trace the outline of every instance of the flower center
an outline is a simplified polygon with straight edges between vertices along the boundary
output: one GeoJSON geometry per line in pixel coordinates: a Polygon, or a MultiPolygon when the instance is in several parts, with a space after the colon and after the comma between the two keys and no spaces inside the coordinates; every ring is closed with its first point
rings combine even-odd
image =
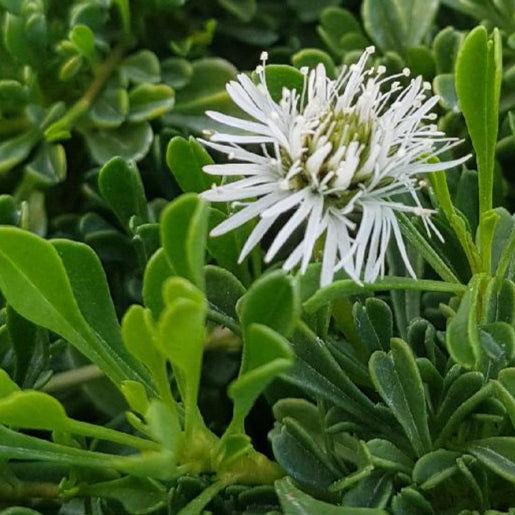
{"type": "Polygon", "coordinates": [[[359,185],[367,181],[372,172],[366,165],[370,156],[370,144],[374,128],[373,119],[364,116],[355,107],[339,113],[332,105],[326,112],[308,119],[300,116],[296,122],[300,126],[302,137],[302,150],[299,157],[295,160],[285,151],[281,152],[282,163],[286,174],[288,189],[300,190],[308,186],[338,203],[347,203],[359,190],[359,185]]]}

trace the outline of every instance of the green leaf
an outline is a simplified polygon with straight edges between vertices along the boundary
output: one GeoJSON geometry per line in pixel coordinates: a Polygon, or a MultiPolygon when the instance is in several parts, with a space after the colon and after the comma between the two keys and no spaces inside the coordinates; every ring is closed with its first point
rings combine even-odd
{"type": "Polygon", "coordinates": [[[65,151],[63,146],[58,144],[51,144],[43,143],[39,148],[33,159],[25,166],[25,181],[29,180],[32,187],[51,186],[63,181],[65,179],[67,170],[67,163],[65,151]]]}
{"type": "Polygon", "coordinates": [[[27,460],[31,461],[36,460],[62,464],[67,467],[84,467],[98,469],[112,469],[137,476],[161,479],[170,479],[176,475],[176,469],[170,454],[163,451],[159,452],[148,452],[143,455],[136,454],[128,457],[101,453],[62,445],[12,431],[0,425],[0,457],[6,459],[27,460]]]}
{"type": "Polygon", "coordinates": [[[290,90],[296,90],[299,94],[303,91],[305,79],[304,75],[294,67],[286,65],[267,65],[265,69],[265,78],[268,91],[273,100],[277,102],[281,101],[283,88],[286,88],[290,90]]]}
{"type": "Polygon", "coordinates": [[[484,379],[481,373],[477,372],[466,372],[461,375],[451,383],[439,408],[436,415],[436,425],[438,436],[438,443],[443,446],[447,437],[448,439],[457,429],[459,425],[475,408],[487,395],[489,388],[483,388],[484,384],[484,379]]]}
{"type": "Polygon", "coordinates": [[[328,7],[321,12],[320,19],[321,24],[317,28],[318,34],[332,53],[340,57],[344,56],[346,52],[353,50],[360,50],[369,45],[369,41],[364,34],[360,23],[350,11],[337,7],[328,7]]]}
{"type": "Polygon", "coordinates": [[[206,129],[213,129],[221,126],[204,115],[207,110],[214,110],[228,114],[237,114],[238,110],[226,91],[226,83],[237,76],[237,69],[227,61],[217,58],[204,58],[193,62],[191,79],[187,86],[176,92],[176,103],[173,111],[164,116],[165,123],[194,131],[200,132],[206,129]]]}
{"type": "Polygon", "coordinates": [[[90,28],[86,25],[75,25],[70,34],[70,39],[78,52],[78,53],[88,59],[94,59],[96,54],[95,49],[95,38],[94,34],[90,28]]]}
{"type": "Polygon", "coordinates": [[[161,352],[170,361],[176,375],[185,407],[185,418],[186,432],[193,430],[196,423],[195,419],[198,415],[197,400],[199,386],[204,345],[206,306],[202,293],[182,278],[176,277],[168,280],[169,295],[174,289],[177,293],[175,299],[168,303],[158,322],[158,329],[156,343],[161,352]]]}
{"type": "Polygon", "coordinates": [[[254,16],[256,12],[256,0],[216,0],[222,7],[242,21],[245,22],[249,22],[254,16]]]}
{"type": "Polygon", "coordinates": [[[208,208],[206,203],[202,201],[194,194],[185,194],[174,201],[164,210],[161,220],[161,238],[166,257],[176,274],[186,278],[200,288],[204,287],[203,269],[205,256],[205,246],[207,237],[208,219],[208,208]]]}
{"type": "Polygon", "coordinates": [[[393,443],[388,440],[380,439],[371,439],[366,444],[371,455],[372,462],[374,466],[391,472],[402,472],[411,475],[412,470],[414,463],[406,454],[396,447],[393,443]]]}
{"type": "Polygon", "coordinates": [[[394,338],[391,342],[391,350],[388,354],[381,351],[376,352],[370,357],[369,367],[373,383],[384,401],[392,411],[404,430],[417,456],[420,456],[430,451],[432,446],[429,432],[424,389],[418,368],[411,350],[407,344],[398,338],[394,338]]]}
{"type": "Polygon", "coordinates": [[[139,374],[138,367],[125,352],[122,345],[116,320],[99,261],[85,245],[69,241],[64,243],[56,244],[70,268],[70,277],[54,245],[32,234],[15,228],[3,227],[0,231],[0,287],[9,304],[24,317],[36,324],[47,328],[62,336],[97,365],[117,384],[126,379],[136,379],[146,383],[145,377],[139,374]],[[81,292],[82,297],[76,300],[76,292],[81,292]],[[81,267],[86,266],[86,273],[81,267]],[[88,291],[92,286],[94,291],[88,291]]]}
{"type": "Polygon", "coordinates": [[[99,95],[92,107],[88,112],[88,116],[95,125],[102,129],[113,129],[117,128],[125,121],[129,111],[129,96],[126,90],[120,87],[108,87],[99,95]]]}
{"type": "Polygon", "coordinates": [[[223,268],[212,265],[206,265],[205,269],[206,289],[206,296],[210,304],[217,310],[231,317],[236,318],[236,304],[241,297],[245,294],[246,290],[238,279],[228,271],[223,268]]]}
{"type": "Polygon", "coordinates": [[[8,305],[6,310],[7,318],[7,329],[9,337],[15,356],[15,372],[14,377],[17,383],[24,388],[30,388],[34,386],[44,371],[49,368],[49,340],[48,331],[41,327],[36,326],[21,316],[13,309],[8,305]]]}
{"type": "MultiPolygon", "coordinates": [[[[52,244],[56,249],[65,268],[75,298],[80,311],[86,322],[93,330],[98,341],[99,353],[106,354],[105,360],[114,359],[117,363],[117,367],[124,372],[127,379],[137,379],[150,389],[150,378],[141,368],[138,362],[131,358],[122,342],[120,327],[105,275],[100,260],[92,249],[84,244],[67,240],[53,240],[52,244]]],[[[101,364],[97,363],[101,368],[101,364]]]]}
{"type": "Polygon", "coordinates": [[[0,368],[0,400],[8,396],[13,393],[20,391],[19,387],[9,376],[5,370],[0,368]]]}
{"type": "Polygon", "coordinates": [[[311,497],[295,487],[291,478],[285,478],[277,481],[275,485],[278,496],[285,515],[311,515],[315,514],[324,515],[388,515],[386,510],[375,508],[362,508],[338,506],[332,505],[315,499],[311,497]]]}
{"type": "Polygon", "coordinates": [[[392,511],[392,515],[433,515],[434,511],[430,503],[424,498],[422,494],[410,486],[402,489],[393,499],[391,505],[392,511]]]}
{"type": "Polygon", "coordinates": [[[303,67],[307,67],[314,70],[320,62],[325,67],[328,77],[332,78],[336,78],[337,72],[335,65],[331,57],[324,51],[314,48],[308,48],[306,49],[302,49],[292,56],[292,63],[296,68],[300,69],[303,67]]]}
{"type": "MultiPolygon", "coordinates": [[[[242,263],[238,262],[241,249],[249,233],[249,226],[247,225],[238,230],[229,232],[215,237],[208,238],[207,245],[209,254],[214,258],[219,266],[225,268],[234,274],[245,284],[249,284],[251,280],[249,272],[249,260],[245,259],[242,263]]],[[[218,208],[210,207],[209,225],[211,230],[221,223],[227,218],[227,214],[223,212],[218,208]]]]}
{"type": "Polygon", "coordinates": [[[456,112],[458,111],[458,99],[456,91],[454,75],[450,73],[437,75],[434,79],[433,84],[434,91],[440,98],[440,103],[446,110],[450,110],[456,112]]]}
{"type": "Polygon", "coordinates": [[[292,334],[299,316],[299,300],[294,281],[282,271],[274,271],[256,280],[237,306],[238,312],[243,327],[247,328],[254,323],[264,324],[277,332],[287,337],[292,334]]]}
{"type": "Polygon", "coordinates": [[[308,0],[287,0],[288,5],[294,10],[301,21],[306,23],[316,21],[323,10],[330,7],[339,5],[341,0],[320,0],[315,3],[308,0]]]}
{"type": "Polygon", "coordinates": [[[163,507],[167,501],[167,493],[165,487],[153,480],[146,478],[125,477],[116,480],[91,484],[83,484],[80,488],[80,495],[108,499],[117,500],[130,515],[140,515],[153,512],[163,507]]]}
{"type": "Polygon", "coordinates": [[[154,375],[158,376],[160,371],[164,366],[164,361],[162,356],[155,347],[154,338],[154,328],[150,311],[138,305],[132,305],[123,317],[122,324],[122,336],[124,344],[132,356],[141,363],[154,375]]]}
{"type": "Polygon", "coordinates": [[[437,11],[439,4],[438,0],[407,0],[399,3],[394,0],[365,0],[362,9],[365,29],[383,52],[392,50],[402,55],[408,48],[419,45],[429,30],[437,11]]]}
{"type": "Polygon", "coordinates": [[[100,192],[125,228],[129,229],[129,222],[133,214],[137,216],[139,222],[148,222],[148,211],[146,198],[141,177],[136,165],[132,162],[128,162],[119,157],[114,157],[103,166],[98,176],[98,184],[100,192]]]}
{"type": "Polygon", "coordinates": [[[493,472],[510,482],[515,484],[515,438],[509,437],[493,437],[475,441],[467,446],[467,451],[478,459],[482,463],[493,472]]]}
{"type": "Polygon", "coordinates": [[[417,462],[413,470],[413,481],[418,484],[422,490],[430,490],[438,486],[459,471],[456,461],[462,453],[450,451],[443,449],[439,449],[422,456],[417,462]]]}
{"type": "Polygon", "coordinates": [[[3,141],[0,145],[0,174],[10,170],[27,158],[32,149],[41,138],[41,131],[38,129],[33,129],[13,138],[3,141]]]}
{"type": "Polygon", "coordinates": [[[35,429],[66,432],[70,429],[68,418],[63,406],[55,399],[51,396],[42,392],[34,391],[22,391],[13,393],[7,397],[0,399],[0,424],[9,425],[26,429],[35,429]]]}
{"type": "Polygon", "coordinates": [[[175,102],[175,94],[173,89],[165,85],[141,84],[130,92],[129,99],[130,109],[128,115],[128,120],[132,122],[140,122],[157,118],[171,110],[175,102]]]}
{"type": "Polygon", "coordinates": [[[166,280],[175,274],[169,263],[163,248],[155,252],[149,261],[145,270],[143,282],[143,299],[145,304],[151,311],[155,319],[158,319],[165,306],[163,296],[163,286],[166,280]]]}
{"type": "Polygon", "coordinates": [[[169,143],[167,148],[166,159],[167,164],[183,192],[190,192],[201,193],[210,188],[212,184],[220,184],[220,178],[216,176],[212,176],[203,172],[203,167],[214,163],[205,149],[192,137],[187,140],[179,136],[175,136],[169,143]]]}
{"type": "Polygon", "coordinates": [[[148,50],[143,50],[131,55],[124,60],[120,68],[122,74],[129,80],[137,84],[148,83],[158,83],[161,77],[160,66],[157,56],[152,52],[148,50]]]}
{"type": "Polygon", "coordinates": [[[433,50],[435,57],[437,74],[451,74],[454,70],[456,58],[464,36],[461,32],[450,26],[447,26],[435,36],[433,43],[433,50]]]}
{"type": "Polygon", "coordinates": [[[114,156],[118,156],[124,159],[138,161],[144,158],[149,150],[153,139],[153,132],[151,126],[146,122],[140,123],[125,123],[114,129],[110,130],[100,130],[83,132],[92,157],[97,164],[103,165],[114,156]]]}
{"type": "Polygon", "coordinates": [[[474,368],[479,362],[481,349],[477,324],[477,305],[480,285],[483,279],[482,275],[477,275],[472,278],[462,299],[456,314],[447,325],[446,338],[447,349],[455,362],[466,368],[474,368]]]}
{"type": "Polygon", "coordinates": [[[244,340],[242,362],[238,378],[228,388],[229,397],[234,401],[234,414],[231,429],[244,434],[244,421],[258,397],[262,393],[275,377],[290,368],[293,362],[293,353],[287,341],[280,335],[268,327],[260,324],[251,324],[246,330],[244,340]]]}
{"type": "MultiPolygon", "coordinates": [[[[494,30],[492,39],[489,39],[486,29],[482,26],[478,26],[468,34],[461,47],[457,58],[455,75],[456,87],[460,107],[464,115],[467,126],[477,157],[479,183],[480,219],[492,208],[493,178],[498,127],[498,112],[501,80],[502,74],[502,44],[499,30],[494,30]]],[[[490,253],[490,249],[481,248],[480,254],[490,253]]]]}

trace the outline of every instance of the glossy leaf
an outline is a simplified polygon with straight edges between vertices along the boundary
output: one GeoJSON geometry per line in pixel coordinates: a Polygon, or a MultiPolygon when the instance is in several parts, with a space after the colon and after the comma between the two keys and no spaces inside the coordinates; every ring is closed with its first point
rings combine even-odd
{"type": "Polygon", "coordinates": [[[276,271],[262,277],[256,281],[241,300],[238,306],[238,312],[242,325],[245,329],[253,323],[266,325],[284,336],[291,335],[295,327],[299,314],[299,300],[295,286],[291,278],[281,271],[276,271]]]}
{"type": "Polygon", "coordinates": [[[98,181],[99,189],[102,195],[123,225],[128,228],[131,217],[136,215],[141,222],[148,221],[148,211],[146,199],[142,181],[138,169],[134,163],[128,162],[121,158],[115,157],[106,163],[102,168],[98,177],[98,181]]]}
{"type": "Polygon", "coordinates": [[[186,278],[202,289],[204,284],[203,270],[206,238],[207,238],[208,209],[206,204],[193,194],[185,194],[173,202],[164,210],[161,220],[161,238],[166,257],[176,274],[186,278]]]}
{"type": "Polygon", "coordinates": [[[203,172],[203,166],[213,164],[213,161],[205,149],[191,136],[189,140],[176,136],[170,142],[167,147],[166,160],[167,164],[181,188],[183,192],[193,192],[200,193],[210,188],[212,184],[219,184],[220,178],[216,176],[212,176],[203,172]]]}

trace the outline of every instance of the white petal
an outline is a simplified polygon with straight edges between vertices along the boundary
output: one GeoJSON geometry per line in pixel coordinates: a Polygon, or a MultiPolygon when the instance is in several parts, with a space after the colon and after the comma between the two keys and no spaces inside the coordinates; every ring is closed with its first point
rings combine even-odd
{"type": "Polygon", "coordinates": [[[213,229],[210,233],[211,236],[219,236],[236,228],[239,227],[260,214],[260,212],[279,200],[284,196],[284,192],[274,192],[266,196],[265,196],[236,213],[213,229]]]}

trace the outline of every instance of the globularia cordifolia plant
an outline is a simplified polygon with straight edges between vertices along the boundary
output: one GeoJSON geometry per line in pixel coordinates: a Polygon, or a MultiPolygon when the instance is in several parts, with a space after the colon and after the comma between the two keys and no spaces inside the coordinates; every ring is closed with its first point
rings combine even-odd
{"type": "Polygon", "coordinates": [[[512,1],[415,0],[403,3],[381,0],[315,2],[264,0],[0,0],[0,293],[0,515],[217,514],[318,515],[509,514],[515,510],[515,315],[513,191],[513,110],[515,106],[512,1]]]}

